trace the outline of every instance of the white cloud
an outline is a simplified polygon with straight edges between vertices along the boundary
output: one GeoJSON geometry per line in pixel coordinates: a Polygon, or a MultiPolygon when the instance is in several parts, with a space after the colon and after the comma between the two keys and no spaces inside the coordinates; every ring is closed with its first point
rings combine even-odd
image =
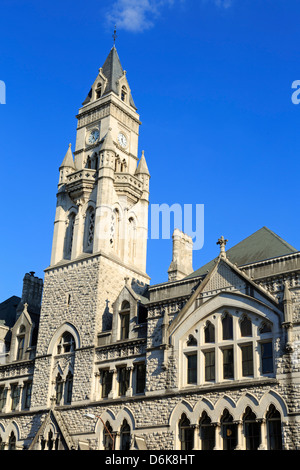
{"type": "MultiPolygon", "coordinates": [[[[117,29],[121,29],[133,32],[141,32],[154,26],[154,23],[160,14],[164,7],[176,4],[182,4],[186,2],[186,0],[114,0],[109,10],[106,15],[107,20],[110,25],[117,25],[117,29]]],[[[228,9],[232,4],[233,0],[200,0],[205,3],[211,3],[221,8],[228,9]]]]}
{"type": "Polygon", "coordinates": [[[110,24],[116,24],[118,29],[123,29],[134,32],[140,32],[150,28],[154,25],[154,21],[159,15],[162,7],[173,4],[175,0],[116,0],[107,14],[107,18],[110,24]]]}

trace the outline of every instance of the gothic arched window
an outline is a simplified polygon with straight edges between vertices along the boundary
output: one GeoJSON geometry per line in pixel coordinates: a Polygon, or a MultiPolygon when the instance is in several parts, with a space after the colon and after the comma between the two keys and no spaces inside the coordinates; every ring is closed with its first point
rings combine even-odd
{"type": "Polygon", "coordinates": [[[130,450],[131,438],[130,431],[130,427],[126,420],[124,419],[120,432],[120,450],[130,450]]]}
{"type": "Polygon", "coordinates": [[[241,336],[244,337],[252,336],[252,324],[250,319],[246,316],[244,316],[241,321],[240,324],[240,326],[241,336]]]}
{"type": "Polygon", "coordinates": [[[125,301],[122,304],[121,309],[119,313],[120,317],[120,338],[121,340],[128,339],[129,335],[130,317],[130,306],[129,302],[125,301]]]}
{"type": "Polygon", "coordinates": [[[114,448],[114,443],[113,432],[112,427],[111,427],[109,422],[107,421],[105,424],[103,432],[103,442],[104,450],[113,450],[114,448]]]}
{"type": "Polygon", "coordinates": [[[128,221],[128,253],[129,261],[133,262],[135,257],[136,243],[136,225],[135,221],[131,216],[128,221]]]}
{"type": "Polygon", "coordinates": [[[281,421],[281,417],[279,412],[274,405],[270,405],[269,409],[266,416],[267,420],[268,445],[268,450],[282,450],[282,438],[281,421]]]}
{"type": "Polygon", "coordinates": [[[100,82],[97,84],[96,91],[96,99],[99,99],[101,96],[102,88],[102,84],[100,82]]]}
{"type": "Polygon", "coordinates": [[[213,324],[209,321],[208,321],[204,329],[205,341],[205,343],[214,343],[215,341],[215,328],[213,324]]]}
{"type": "Polygon", "coordinates": [[[236,448],[237,444],[237,424],[233,423],[233,418],[230,414],[227,409],[225,409],[222,416],[221,421],[222,430],[223,444],[223,449],[226,450],[233,450],[236,448]]]}
{"type": "Polygon", "coordinates": [[[211,424],[211,420],[205,411],[202,414],[200,421],[200,432],[201,446],[201,450],[213,450],[215,446],[215,428],[216,427],[211,424]]]}
{"type": "Polygon", "coordinates": [[[26,329],[24,325],[21,325],[17,338],[17,355],[16,359],[19,360],[23,359],[24,353],[25,337],[26,329]]]}
{"type": "Polygon", "coordinates": [[[222,320],[222,324],[223,340],[226,340],[233,339],[233,325],[232,316],[226,313],[222,320]]]}
{"type": "Polygon", "coordinates": [[[67,332],[65,332],[61,337],[57,346],[57,354],[62,354],[66,353],[73,352],[75,348],[75,342],[74,338],[71,333],[67,332]]]}
{"type": "Polygon", "coordinates": [[[126,101],[127,93],[127,88],[124,86],[122,86],[121,93],[121,99],[124,103],[126,101]]]}
{"type": "Polygon", "coordinates": [[[9,437],[8,446],[8,450],[16,450],[16,438],[14,432],[12,431],[9,437]]]}
{"type": "Polygon", "coordinates": [[[60,374],[58,374],[56,378],[55,386],[56,388],[56,404],[59,405],[60,405],[62,400],[63,394],[63,380],[60,374]]]}
{"type": "Polygon", "coordinates": [[[65,391],[65,395],[66,403],[70,404],[72,399],[73,380],[73,375],[69,370],[67,377],[66,376],[65,391]]]}
{"type": "Polygon", "coordinates": [[[75,219],[75,213],[72,212],[69,216],[67,222],[67,226],[65,235],[64,252],[64,258],[66,259],[71,259],[73,240],[74,231],[75,219]]]}
{"type": "Polygon", "coordinates": [[[180,444],[181,450],[192,450],[194,446],[194,428],[190,425],[190,421],[189,420],[184,413],[183,413],[179,422],[179,434],[180,444]]]}
{"type": "Polygon", "coordinates": [[[95,211],[93,207],[91,207],[87,210],[86,214],[85,223],[84,247],[84,251],[87,252],[92,252],[93,246],[94,237],[95,225],[95,211]]]}
{"type": "Polygon", "coordinates": [[[245,411],[244,418],[244,432],[246,440],[246,450],[257,450],[260,444],[261,440],[261,427],[260,423],[256,421],[256,416],[253,412],[250,407],[247,407],[245,411]]]}

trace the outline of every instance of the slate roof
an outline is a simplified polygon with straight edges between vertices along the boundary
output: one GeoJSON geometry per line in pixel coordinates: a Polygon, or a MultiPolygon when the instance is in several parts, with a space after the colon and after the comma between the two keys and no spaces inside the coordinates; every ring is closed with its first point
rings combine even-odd
{"type": "Polygon", "coordinates": [[[20,301],[20,297],[14,296],[13,296],[8,299],[0,303],[0,324],[6,326],[10,328],[15,324],[16,318],[16,309],[20,301]]]}
{"type": "MultiPolygon", "coordinates": [[[[231,263],[241,266],[252,263],[278,257],[297,252],[299,251],[265,226],[263,227],[228,250],[226,252],[227,257],[231,263]]],[[[208,274],[206,273],[214,266],[216,258],[203,266],[185,278],[186,279],[208,274]]]]}
{"type": "MultiPolygon", "coordinates": [[[[123,76],[124,71],[121,64],[116,48],[113,46],[102,68],[102,72],[105,76],[107,78],[107,82],[106,87],[103,94],[106,94],[112,91],[118,95],[118,88],[117,83],[119,79],[123,76]]],[[[136,109],[131,94],[130,95],[129,100],[131,105],[136,109]]]]}
{"type": "MultiPolygon", "coordinates": [[[[102,74],[107,78],[107,83],[104,91],[102,96],[103,96],[111,92],[113,92],[118,95],[119,94],[118,85],[118,80],[123,76],[124,72],[115,46],[113,46],[102,68],[102,74]]],[[[129,102],[132,107],[136,110],[137,109],[134,103],[131,93],[130,92],[129,98],[129,102]]],[[[87,104],[90,100],[92,91],[91,89],[88,96],[82,104],[87,104]]]]}

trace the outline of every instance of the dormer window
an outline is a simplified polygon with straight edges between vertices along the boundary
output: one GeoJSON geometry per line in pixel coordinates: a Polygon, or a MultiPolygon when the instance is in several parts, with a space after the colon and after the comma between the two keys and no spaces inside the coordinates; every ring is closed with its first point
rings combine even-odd
{"type": "Polygon", "coordinates": [[[125,86],[122,86],[121,93],[121,99],[124,103],[126,100],[127,94],[127,90],[125,86]]]}
{"type": "Polygon", "coordinates": [[[120,339],[123,340],[128,339],[129,335],[130,314],[130,306],[129,302],[125,301],[124,301],[122,305],[122,307],[119,313],[120,313],[120,325],[121,329],[120,334],[120,339]]]}
{"type": "Polygon", "coordinates": [[[99,99],[101,97],[102,91],[102,85],[103,84],[99,83],[97,85],[96,91],[95,89],[96,95],[96,99],[99,99]]]}

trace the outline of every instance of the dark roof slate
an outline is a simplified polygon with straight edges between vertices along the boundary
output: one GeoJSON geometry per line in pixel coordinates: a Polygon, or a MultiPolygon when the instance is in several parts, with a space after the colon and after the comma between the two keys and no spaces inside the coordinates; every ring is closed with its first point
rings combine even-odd
{"type": "MultiPolygon", "coordinates": [[[[266,227],[263,227],[231,248],[226,253],[227,257],[231,263],[241,266],[252,263],[278,257],[297,252],[299,251],[272,231],[266,227]]],[[[186,277],[186,279],[204,275],[210,270],[215,263],[216,258],[203,266],[186,277]]]]}

